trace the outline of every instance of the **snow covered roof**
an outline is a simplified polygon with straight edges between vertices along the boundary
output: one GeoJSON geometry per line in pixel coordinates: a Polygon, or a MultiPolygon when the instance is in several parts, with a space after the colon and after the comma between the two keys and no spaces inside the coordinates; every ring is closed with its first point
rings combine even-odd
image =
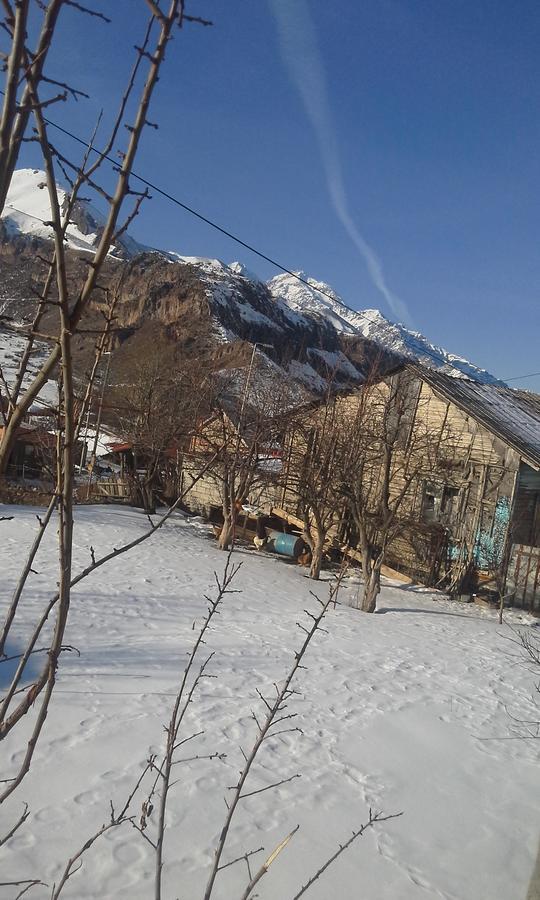
{"type": "Polygon", "coordinates": [[[414,366],[420,377],[438,393],[472,416],[476,420],[518,452],[527,463],[536,469],[540,469],[540,398],[536,395],[491,384],[484,384],[465,378],[455,378],[421,366],[414,366]]]}

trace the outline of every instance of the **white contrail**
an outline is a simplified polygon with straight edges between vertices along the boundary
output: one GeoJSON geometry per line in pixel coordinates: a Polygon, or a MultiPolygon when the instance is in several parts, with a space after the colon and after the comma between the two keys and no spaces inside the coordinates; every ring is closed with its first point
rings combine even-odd
{"type": "Polygon", "coordinates": [[[381,262],[375,252],[365,239],[355,224],[349,209],[341,167],[335,129],[328,94],[325,74],[323,68],[315,30],[307,0],[269,0],[277,26],[282,57],[299,92],[308,117],[312,124],[318,141],[332,205],[339,219],[364,260],[373,283],[383,296],[395,316],[406,324],[410,324],[411,318],[405,302],[395,295],[387,285],[381,262]]]}

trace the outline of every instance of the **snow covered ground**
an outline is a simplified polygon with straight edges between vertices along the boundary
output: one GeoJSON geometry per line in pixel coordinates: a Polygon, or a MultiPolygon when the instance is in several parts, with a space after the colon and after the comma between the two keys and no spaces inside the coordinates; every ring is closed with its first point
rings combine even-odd
{"type": "MultiPolygon", "coordinates": [[[[534,675],[511,655],[512,647],[491,610],[453,604],[437,594],[385,585],[378,615],[366,616],[348,606],[358,588],[356,577],[350,577],[342,591],[343,604],[329,614],[326,634],[318,634],[296,686],[301,692],[294,705],[302,732],[273,738],[263,749],[249,786],[251,791],[299,772],[303,777],[244,801],[225,853],[225,862],[262,845],[269,851],[298,823],[301,828],[256,889],[261,900],[291,900],[307,877],[368,816],[368,806],[404,815],[364,835],[306,895],[316,900],[366,897],[372,900],[522,900],[537,847],[540,801],[537,742],[513,739],[510,715],[531,719],[534,675]]],[[[37,877],[51,885],[66,860],[109,815],[109,800],[120,806],[134,784],[150,749],[158,750],[183,665],[205,608],[204,593],[213,590],[213,573],[225,563],[203,523],[177,516],[143,545],[86,579],[75,589],[66,642],[79,648],[81,656],[63,655],[57,689],[29,777],[1,814],[3,834],[27,800],[31,818],[2,851],[2,880],[37,877]]],[[[296,625],[316,604],[302,570],[279,559],[240,549],[234,557],[243,563],[235,586],[243,592],[228,596],[205,649],[215,651],[210,670],[219,677],[204,681],[183,734],[204,730],[185,756],[216,751],[228,754],[225,762],[194,761],[177,767],[178,782],[171,792],[165,848],[165,897],[200,900],[225,811],[223,799],[243,764],[239,744],[248,749],[255,733],[250,711],[262,707],[255,690],[267,691],[286,674],[302,636],[296,625]]],[[[152,898],[153,850],[134,829],[124,825],[98,840],[65,890],[65,898],[122,898],[140,900],[152,898]]],[[[98,554],[136,536],[148,525],[142,513],[131,509],[97,506],[77,509],[75,570],[89,562],[91,544],[98,554]]],[[[5,506],[0,513],[16,517],[0,523],[2,599],[6,603],[36,526],[35,509],[5,506]]],[[[54,587],[54,528],[46,538],[21,610],[20,639],[54,587]]],[[[239,898],[247,882],[244,864],[229,867],[220,874],[215,899],[239,898]]],[[[11,735],[3,749],[3,779],[21,758],[21,745],[11,735]]],[[[532,621],[516,612],[508,617],[513,624],[531,628],[532,621]]],[[[51,891],[37,886],[27,896],[47,899],[51,891]]],[[[13,889],[0,889],[1,900],[13,897],[13,889]]],[[[315,589],[323,598],[329,585],[320,583],[315,589]]]]}

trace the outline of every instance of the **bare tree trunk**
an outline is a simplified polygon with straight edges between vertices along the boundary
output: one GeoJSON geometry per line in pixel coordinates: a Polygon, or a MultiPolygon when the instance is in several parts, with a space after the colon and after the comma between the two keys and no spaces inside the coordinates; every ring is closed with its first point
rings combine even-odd
{"type": "Polygon", "coordinates": [[[362,557],[363,588],[357,602],[357,607],[364,612],[371,613],[375,612],[377,597],[380,591],[380,572],[383,558],[381,554],[374,560],[372,556],[370,545],[364,528],[359,527],[360,541],[360,545],[362,557]]]}
{"type": "MultiPolygon", "coordinates": [[[[46,172],[55,249],[52,264],[58,294],[59,330],[55,345],[40,371],[10,414],[0,447],[0,472],[7,461],[17,428],[30,405],[60,363],[61,399],[58,412],[57,445],[57,472],[59,572],[58,589],[35,624],[12,680],[2,700],[0,712],[0,739],[6,737],[33,707],[35,711],[32,729],[23,739],[26,743],[15,777],[4,779],[0,792],[0,804],[16,790],[28,772],[48,711],[56,680],[56,674],[69,613],[72,588],[89,570],[72,579],[74,464],[76,422],[72,351],[73,337],[95,289],[111,243],[119,232],[118,221],[123,202],[130,193],[129,179],[142,131],[147,123],[148,107],[173,27],[183,13],[183,0],[170,0],[169,13],[156,15],[157,6],[151,3],[151,17],[147,31],[149,35],[154,18],[160,18],[154,53],[147,53],[145,48],[137,48],[137,62],[125,93],[115,134],[120,126],[140,61],[149,60],[148,71],[135,112],[134,124],[129,126],[128,146],[120,164],[114,196],[109,199],[109,211],[106,223],[83,285],[72,306],[67,276],[64,240],[70,214],[62,216],[56,184],[53,159],[55,152],[49,143],[38,93],[40,70],[36,73],[37,58],[25,72],[29,102],[19,117],[19,123],[33,111],[46,172]],[[19,685],[24,667],[54,607],[57,612],[47,652],[47,660],[34,682],[20,690],[19,685]]],[[[11,155],[0,173],[0,207],[3,194],[9,184],[9,173],[19,134],[14,124],[11,134],[11,155]]],[[[92,184],[89,178],[105,158],[102,153],[89,171],[85,168],[87,156],[82,168],[74,167],[78,174],[71,195],[73,202],[83,181],[92,184]]],[[[46,26],[54,28],[53,16],[67,0],[51,0],[47,7],[46,26]]],[[[92,569],[112,558],[110,553],[96,561],[92,550],[92,569]]],[[[153,534],[172,512],[174,505],[165,516],[145,534],[153,534]]],[[[8,616],[7,632],[11,627],[16,610],[12,603],[8,616]]],[[[124,552],[136,545],[132,543],[111,553],[124,552]]],[[[17,9],[24,10],[29,4],[16,2],[17,9]]],[[[35,543],[30,555],[34,555],[39,544],[35,543]]],[[[26,568],[22,575],[22,584],[26,576],[26,568]]]]}
{"type": "Polygon", "coordinates": [[[375,612],[377,597],[380,591],[380,568],[373,565],[369,574],[365,573],[364,578],[364,586],[362,595],[361,608],[363,612],[371,613],[375,612]]]}
{"type": "Polygon", "coordinates": [[[140,477],[137,472],[137,459],[134,455],[136,485],[142,507],[147,515],[155,515],[156,511],[156,491],[158,483],[158,459],[148,462],[145,474],[140,477]]]}
{"type": "MultiPolygon", "coordinates": [[[[6,67],[6,73],[3,110],[0,119],[0,168],[2,172],[0,179],[0,212],[2,211],[12,174],[6,171],[6,165],[11,147],[12,134],[14,121],[17,115],[17,91],[24,59],[26,31],[29,7],[29,0],[21,0],[15,7],[14,18],[11,22],[12,32],[12,44],[6,67]]],[[[5,21],[4,28],[9,31],[9,27],[5,21]]]]}
{"type": "Polygon", "coordinates": [[[304,528],[303,533],[303,538],[309,547],[311,552],[310,578],[314,580],[319,580],[322,566],[323,554],[326,532],[324,525],[317,510],[307,504],[303,511],[304,528]]]}
{"type": "Polygon", "coordinates": [[[224,516],[224,522],[219,536],[218,543],[219,549],[224,550],[228,550],[230,547],[233,539],[234,531],[234,526],[233,515],[228,511],[224,516]]]}
{"type": "Polygon", "coordinates": [[[236,480],[235,475],[236,457],[232,465],[232,472],[225,463],[222,503],[223,525],[218,540],[218,547],[222,550],[228,550],[234,545],[236,517],[236,480]]]}
{"type": "Polygon", "coordinates": [[[153,481],[143,481],[141,488],[141,492],[144,511],[150,515],[155,515],[156,511],[156,505],[153,486],[153,481]]]}
{"type": "Polygon", "coordinates": [[[312,555],[312,560],[310,570],[310,577],[315,580],[319,580],[322,566],[323,551],[324,542],[318,535],[313,542],[311,549],[312,555]]]}

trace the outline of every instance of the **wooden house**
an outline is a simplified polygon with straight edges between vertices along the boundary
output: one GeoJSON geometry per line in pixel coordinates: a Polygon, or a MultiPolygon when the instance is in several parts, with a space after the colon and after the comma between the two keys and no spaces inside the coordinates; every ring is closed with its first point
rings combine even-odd
{"type": "MultiPolygon", "coordinates": [[[[498,590],[503,574],[508,602],[540,612],[540,397],[503,386],[453,377],[417,364],[404,363],[374,383],[335,398],[337,429],[341,410],[354,410],[368,391],[380,398],[370,406],[373,418],[382,415],[381,397],[400,381],[408,396],[408,410],[400,420],[395,455],[399,461],[391,490],[402,491],[405,473],[416,453],[414,475],[407,484],[400,525],[386,552],[387,565],[425,584],[438,585],[456,593],[498,590]]],[[[259,478],[250,501],[283,523],[283,528],[302,531],[296,467],[301,464],[303,454],[290,452],[298,438],[294,427],[295,414],[289,414],[276,468],[269,479],[259,478]]],[[[187,505],[211,518],[219,518],[223,488],[211,470],[199,478],[186,499],[187,505]]],[[[207,443],[199,436],[184,459],[183,485],[186,489],[219,436],[210,418],[208,425],[213,437],[207,443]]],[[[337,509],[326,547],[358,556],[345,509],[337,509]]],[[[319,426],[324,401],[301,412],[311,417],[314,429],[319,426]]],[[[227,421],[234,430],[232,416],[227,421]]]]}
{"type": "Polygon", "coordinates": [[[485,586],[504,575],[505,591],[516,605],[540,612],[540,398],[536,395],[502,386],[447,376],[426,367],[408,367],[414,376],[418,398],[418,414],[434,426],[440,423],[444,436],[439,449],[439,463],[445,463],[447,475],[442,477],[443,468],[437,465],[437,478],[424,480],[420,511],[424,519],[444,527],[447,553],[446,564],[453,583],[458,584],[461,575],[469,566],[485,586]]]}
{"type": "Polygon", "coordinates": [[[243,410],[239,401],[233,399],[224,402],[221,397],[220,405],[197,426],[187,449],[182,453],[180,484],[181,492],[190,489],[185,501],[188,508],[201,513],[217,525],[221,523],[231,487],[234,493],[242,492],[242,484],[246,485],[245,496],[236,499],[244,501],[249,505],[268,509],[277,501],[276,482],[281,471],[282,443],[283,420],[246,405],[243,410]]]}
{"type": "MultiPolygon", "coordinates": [[[[44,429],[36,428],[29,428],[22,426],[17,429],[15,442],[9,458],[6,473],[8,477],[25,481],[43,480],[50,481],[54,476],[54,466],[56,439],[54,435],[44,429]]],[[[0,427],[0,439],[4,428],[0,427]]]]}
{"type": "MultiPolygon", "coordinates": [[[[377,399],[368,399],[368,416],[383,416],[385,394],[390,397],[391,387],[400,381],[408,396],[408,408],[401,416],[394,449],[395,468],[391,490],[396,494],[404,489],[405,475],[412,472],[400,510],[400,525],[386,551],[386,564],[426,584],[443,586],[458,594],[499,588],[502,580],[508,601],[535,611],[540,611],[540,397],[502,386],[449,376],[420,365],[404,364],[393,374],[332,402],[338,407],[353,412],[367,392],[377,399]]],[[[302,525],[298,513],[298,490],[289,490],[288,482],[294,483],[296,475],[285,467],[279,510],[284,519],[302,525]]],[[[344,544],[358,558],[343,509],[337,512],[330,542],[344,550],[344,544]]],[[[362,477],[373,477],[376,460],[362,477]]],[[[337,430],[342,418],[339,413],[335,417],[337,430]]],[[[284,458],[295,459],[289,449],[284,458]]],[[[318,428],[318,417],[314,414],[313,425],[318,428]]]]}

